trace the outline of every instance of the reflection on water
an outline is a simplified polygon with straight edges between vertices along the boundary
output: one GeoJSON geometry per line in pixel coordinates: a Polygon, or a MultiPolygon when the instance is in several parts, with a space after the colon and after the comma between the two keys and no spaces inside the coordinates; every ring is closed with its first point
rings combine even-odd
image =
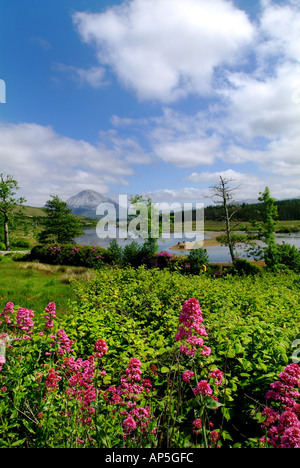
{"type": "MultiPolygon", "coordinates": [[[[106,249],[110,244],[113,238],[100,239],[97,235],[96,228],[91,228],[84,231],[84,235],[74,239],[76,243],[84,245],[98,245],[106,249]]],[[[209,258],[212,263],[224,262],[231,262],[231,259],[228,247],[218,245],[216,246],[210,246],[206,248],[209,258]]],[[[177,255],[188,255],[190,251],[176,251],[170,250],[172,246],[176,245],[178,242],[186,240],[188,242],[192,241],[188,232],[186,238],[179,239],[174,237],[174,234],[170,234],[170,238],[162,239],[158,239],[159,251],[168,251],[177,255]]],[[[279,234],[276,236],[278,244],[283,242],[294,245],[298,248],[300,247],[300,234],[279,234]]],[[[131,243],[133,240],[140,244],[141,244],[145,241],[139,238],[133,239],[131,238],[127,239],[121,237],[118,233],[117,240],[118,244],[123,247],[131,243]]],[[[254,258],[250,257],[247,257],[246,252],[241,248],[238,249],[238,254],[240,258],[247,258],[250,260],[254,258]]],[[[209,236],[205,236],[205,238],[209,238],[209,236]]]]}

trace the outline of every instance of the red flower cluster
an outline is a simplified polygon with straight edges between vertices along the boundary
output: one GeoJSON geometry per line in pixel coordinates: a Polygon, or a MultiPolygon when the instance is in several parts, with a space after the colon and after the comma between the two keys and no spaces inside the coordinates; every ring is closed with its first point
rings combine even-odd
{"type": "Polygon", "coordinates": [[[205,346],[203,338],[208,336],[204,326],[202,324],[203,320],[202,313],[199,303],[195,298],[191,298],[184,303],[179,320],[180,324],[178,328],[178,331],[175,337],[176,341],[185,341],[180,347],[180,351],[182,354],[195,356],[198,347],[201,349],[200,354],[207,356],[211,353],[211,349],[205,346]]]}
{"type": "MultiPolygon", "coordinates": [[[[142,407],[138,407],[138,402],[141,397],[146,395],[151,391],[152,385],[150,379],[142,379],[141,363],[138,359],[134,358],[130,360],[130,361],[125,373],[121,378],[121,384],[117,387],[113,386],[109,387],[108,391],[111,395],[110,404],[117,404],[128,408],[120,411],[120,414],[125,417],[122,424],[124,436],[124,440],[136,430],[139,430],[141,434],[145,434],[148,427],[150,415],[150,410],[149,406],[142,407]]],[[[137,437],[141,436],[138,432],[137,437]]]]}
{"type": "Polygon", "coordinates": [[[300,366],[294,363],[287,366],[282,373],[279,374],[280,381],[277,381],[271,384],[271,389],[266,393],[266,398],[273,401],[276,408],[266,408],[262,413],[265,418],[262,428],[267,428],[267,439],[263,438],[261,439],[263,443],[267,441],[275,448],[300,448],[300,407],[299,400],[300,394],[296,387],[300,387],[300,366]]]}

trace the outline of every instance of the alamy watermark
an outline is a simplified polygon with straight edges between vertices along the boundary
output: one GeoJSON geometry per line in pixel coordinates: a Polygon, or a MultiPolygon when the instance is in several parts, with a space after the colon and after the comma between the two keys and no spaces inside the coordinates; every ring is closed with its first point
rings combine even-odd
{"type": "Polygon", "coordinates": [[[300,357],[297,356],[300,356],[300,339],[296,339],[298,340],[293,341],[292,346],[292,348],[296,348],[292,355],[292,362],[296,364],[300,364],[300,357]]]}
{"type": "Polygon", "coordinates": [[[129,203],[127,195],[119,195],[118,205],[111,203],[99,203],[95,214],[101,218],[97,224],[96,231],[97,235],[100,239],[104,239],[108,238],[113,239],[125,239],[129,238],[134,239],[140,238],[145,239],[171,238],[171,234],[176,239],[185,239],[193,241],[197,244],[197,248],[203,245],[204,237],[204,203],[156,203],[146,204],[141,202],[133,203],[129,203]]]}
{"type": "Polygon", "coordinates": [[[6,102],[6,84],[4,80],[0,79],[0,103],[1,103],[5,104],[6,102]]]}

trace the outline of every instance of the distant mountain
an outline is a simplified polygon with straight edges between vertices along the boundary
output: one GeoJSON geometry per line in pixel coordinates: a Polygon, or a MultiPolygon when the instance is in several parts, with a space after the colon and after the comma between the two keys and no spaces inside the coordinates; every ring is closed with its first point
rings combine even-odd
{"type": "Polygon", "coordinates": [[[112,199],[92,190],[85,190],[72,197],[65,201],[74,214],[91,218],[100,218],[96,214],[96,210],[99,204],[104,203],[110,203],[114,205],[118,216],[118,212],[119,204],[112,200],[112,199]]]}

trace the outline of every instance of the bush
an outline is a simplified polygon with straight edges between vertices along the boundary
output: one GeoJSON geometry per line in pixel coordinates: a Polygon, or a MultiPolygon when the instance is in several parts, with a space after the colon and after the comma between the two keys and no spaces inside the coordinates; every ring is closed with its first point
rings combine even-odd
{"type": "Polygon", "coordinates": [[[286,243],[280,244],[282,245],[277,244],[276,253],[276,257],[277,263],[282,265],[286,267],[291,270],[295,271],[296,273],[300,273],[300,251],[293,245],[288,244],[286,243]]]}
{"type": "Polygon", "coordinates": [[[38,260],[43,263],[59,265],[80,266],[95,268],[101,267],[105,262],[106,250],[98,246],[91,246],[67,244],[49,244],[51,245],[39,246],[34,247],[31,251],[30,258],[33,260],[38,260]]]}
{"type": "Polygon", "coordinates": [[[11,241],[11,247],[18,248],[30,248],[30,244],[27,240],[23,239],[15,239],[11,241]]]}
{"type": "Polygon", "coordinates": [[[113,239],[110,244],[106,251],[106,258],[108,262],[109,263],[113,265],[121,265],[123,260],[123,250],[121,246],[119,246],[119,245],[115,239],[113,239]]]}
{"type": "Polygon", "coordinates": [[[203,265],[208,266],[209,264],[209,257],[206,250],[202,248],[197,249],[191,250],[188,256],[188,261],[190,266],[190,270],[191,274],[199,274],[202,269],[203,265]]]}
{"type": "Polygon", "coordinates": [[[261,274],[261,269],[260,267],[256,265],[251,263],[245,259],[236,259],[233,269],[233,272],[239,275],[254,275],[261,274]]]}

